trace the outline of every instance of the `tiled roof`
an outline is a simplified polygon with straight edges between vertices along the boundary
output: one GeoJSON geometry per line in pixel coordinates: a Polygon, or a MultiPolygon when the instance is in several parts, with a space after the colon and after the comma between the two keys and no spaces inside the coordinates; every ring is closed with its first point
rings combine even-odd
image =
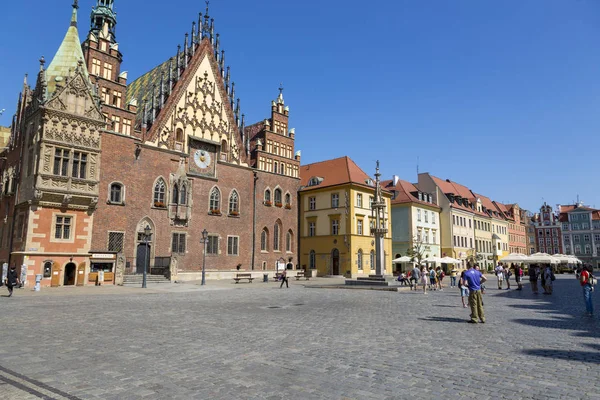
{"type": "Polygon", "coordinates": [[[476,197],[480,199],[483,207],[484,207],[492,212],[491,217],[495,219],[504,220],[506,220],[504,216],[498,209],[491,199],[485,196],[477,194],[474,193],[476,197]],[[494,215],[493,213],[495,210],[498,214],[499,215],[494,215]]]}
{"type": "Polygon", "coordinates": [[[592,219],[595,220],[600,220],[600,210],[595,211],[592,215],[592,219]]]}
{"type": "MultiPolygon", "coordinates": [[[[450,194],[454,194],[455,197],[458,196],[468,200],[470,203],[474,203],[476,199],[472,191],[465,186],[449,180],[443,180],[434,176],[431,176],[434,181],[437,185],[446,195],[450,194]]],[[[475,214],[483,216],[488,216],[486,213],[480,212],[475,208],[471,208],[470,206],[466,206],[462,203],[456,202],[451,202],[450,206],[453,208],[464,210],[469,212],[475,214]]]]}
{"type": "Polygon", "coordinates": [[[340,158],[324,161],[306,165],[300,167],[300,174],[301,186],[304,186],[303,191],[319,188],[339,185],[348,183],[352,183],[367,186],[367,180],[373,180],[348,157],[346,156],[340,158]],[[323,179],[319,185],[308,187],[309,180],[314,177],[323,179]]]}
{"type": "MultiPolygon", "coordinates": [[[[72,14],[71,23],[63,40],[58,50],[46,71],[47,91],[50,96],[56,89],[56,78],[62,78],[63,80],[71,75],[71,72],[77,68],[79,61],[85,65],[84,57],[78,32],[77,25],[77,8],[74,6],[72,14]]],[[[89,78],[87,68],[81,68],[87,80],[89,78]]]]}
{"type": "Polygon", "coordinates": [[[396,196],[391,202],[392,204],[396,204],[415,203],[437,208],[440,209],[436,204],[427,202],[419,199],[412,194],[413,193],[421,191],[413,184],[403,180],[398,180],[397,184],[394,186],[392,180],[386,180],[381,183],[382,187],[387,190],[396,192],[396,196]]]}
{"type": "Polygon", "coordinates": [[[494,201],[493,203],[495,204],[499,211],[503,213],[504,217],[509,220],[513,220],[514,222],[514,218],[510,216],[509,208],[505,205],[499,202],[494,201]]]}

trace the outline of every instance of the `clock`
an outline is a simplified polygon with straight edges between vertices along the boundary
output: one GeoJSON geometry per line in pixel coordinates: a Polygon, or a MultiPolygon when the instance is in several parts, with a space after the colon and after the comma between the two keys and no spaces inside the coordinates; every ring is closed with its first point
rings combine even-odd
{"type": "Polygon", "coordinates": [[[194,154],[193,158],[195,163],[200,169],[204,170],[208,169],[211,165],[212,159],[211,155],[207,150],[199,149],[194,152],[194,154]]]}

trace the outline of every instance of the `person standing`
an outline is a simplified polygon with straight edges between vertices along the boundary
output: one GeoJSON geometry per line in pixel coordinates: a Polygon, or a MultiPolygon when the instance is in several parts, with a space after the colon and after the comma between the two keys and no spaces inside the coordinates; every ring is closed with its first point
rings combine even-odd
{"type": "Polygon", "coordinates": [[[414,285],[414,289],[417,290],[417,288],[420,283],[420,271],[417,265],[416,264],[412,271],[410,279],[411,285],[411,291],[413,288],[413,283],[414,285]]]}
{"type": "Polygon", "coordinates": [[[507,286],[506,290],[509,290],[510,288],[510,277],[512,274],[512,273],[509,267],[507,266],[503,271],[505,281],[507,286]]]}
{"type": "Polygon", "coordinates": [[[498,285],[498,289],[501,290],[502,289],[502,285],[504,278],[504,269],[502,263],[498,263],[498,264],[495,269],[495,274],[497,277],[498,285]]]}
{"type": "Polygon", "coordinates": [[[590,271],[588,266],[583,266],[580,275],[580,283],[582,287],[583,291],[583,295],[586,308],[586,315],[593,316],[594,309],[593,307],[592,294],[594,290],[592,279],[593,277],[590,271]]]}
{"type": "Polygon", "coordinates": [[[286,288],[289,288],[287,274],[287,269],[284,269],[282,273],[281,274],[281,283],[280,287],[281,289],[284,283],[286,284],[286,288]]]}
{"type": "Polygon", "coordinates": [[[517,290],[522,290],[522,282],[523,270],[520,264],[516,264],[514,269],[515,273],[515,280],[517,284],[517,290]]]}
{"type": "Polygon", "coordinates": [[[471,317],[469,321],[471,323],[478,323],[478,319],[481,323],[485,323],[485,318],[481,290],[481,285],[488,279],[478,270],[477,270],[475,265],[471,265],[468,271],[466,271],[462,280],[462,284],[468,287],[469,291],[469,304],[471,311],[471,317]]]}
{"type": "Polygon", "coordinates": [[[552,282],[554,275],[552,271],[552,268],[550,264],[547,264],[546,267],[543,272],[544,280],[545,284],[543,288],[544,288],[544,294],[551,295],[553,291],[553,286],[552,282]]]}
{"type": "Polygon", "coordinates": [[[421,283],[423,287],[423,293],[426,294],[426,290],[428,283],[428,275],[427,268],[424,266],[421,272],[421,283]]]}
{"type": "Polygon", "coordinates": [[[440,291],[443,291],[442,281],[445,276],[445,274],[442,268],[441,267],[437,267],[436,274],[437,284],[440,291]]]}
{"type": "Polygon", "coordinates": [[[463,308],[467,308],[468,297],[469,293],[468,288],[462,284],[464,277],[466,271],[462,270],[461,275],[458,283],[458,287],[460,291],[461,295],[461,299],[463,307],[463,308]]]}
{"type": "Polygon", "coordinates": [[[433,267],[430,267],[429,274],[429,287],[431,291],[433,287],[434,292],[437,289],[436,273],[433,267]]]}
{"type": "MultiPolygon", "coordinates": [[[[457,275],[457,271],[455,267],[453,267],[453,268],[451,271],[451,287],[456,287],[457,281],[456,279],[457,275]]],[[[461,276],[462,278],[462,273],[461,276]]]]}
{"type": "Polygon", "coordinates": [[[537,266],[535,265],[530,265],[529,268],[529,278],[533,294],[537,294],[538,292],[538,285],[537,287],[538,275],[537,266]]]}
{"type": "Polygon", "coordinates": [[[13,291],[14,287],[20,284],[20,281],[17,273],[15,265],[11,266],[7,274],[5,281],[9,294],[8,297],[10,297],[13,295],[13,291]]]}

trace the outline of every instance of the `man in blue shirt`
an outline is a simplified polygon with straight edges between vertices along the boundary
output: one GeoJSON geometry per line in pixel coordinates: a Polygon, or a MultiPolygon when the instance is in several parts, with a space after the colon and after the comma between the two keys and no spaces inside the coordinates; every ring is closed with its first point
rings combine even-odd
{"type": "Polygon", "coordinates": [[[476,268],[476,265],[471,265],[469,269],[465,273],[461,284],[468,287],[469,291],[469,304],[471,311],[471,316],[470,323],[477,323],[478,320],[485,324],[485,320],[481,290],[481,284],[487,280],[483,274],[476,268]]]}

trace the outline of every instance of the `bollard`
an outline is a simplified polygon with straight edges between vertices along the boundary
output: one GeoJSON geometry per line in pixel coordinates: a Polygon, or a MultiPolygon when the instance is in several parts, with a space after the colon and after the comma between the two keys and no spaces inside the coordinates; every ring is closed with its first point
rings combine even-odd
{"type": "Polygon", "coordinates": [[[267,275],[269,274],[263,274],[263,281],[264,283],[268,283],[269,276],[267,275]]]}
{"type": "Polygon", "coordinates": [[[35,282],[34,291],[40,291],[41,287],[42,274],[36,274],[35,277],[35,282]]]}

